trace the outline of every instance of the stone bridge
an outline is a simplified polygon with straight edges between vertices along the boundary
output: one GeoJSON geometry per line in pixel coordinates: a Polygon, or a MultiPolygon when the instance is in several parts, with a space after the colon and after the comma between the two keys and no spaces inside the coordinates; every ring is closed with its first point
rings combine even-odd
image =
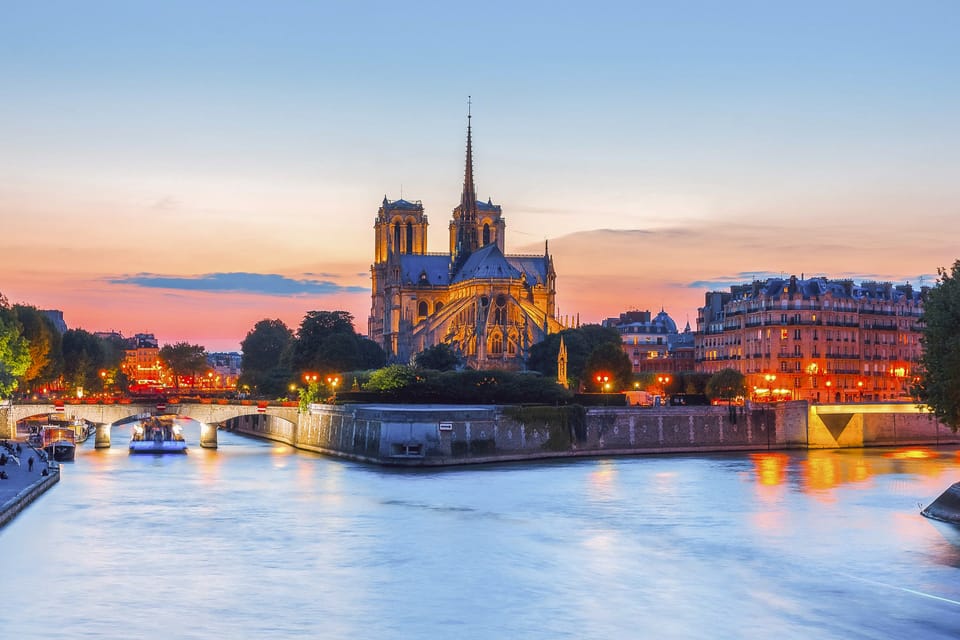
{"type": "Polygon", "coordinates": [[[281,406],[265,404],[221,404],[185,403],[159,404],[152,402],[147,403],[113,404],[69,404],[58,406],[51,404],[24,404],[0,405],[0,439],[13,439],[17,433],[16,425],[22,420],[36,416],[57,415],[69,419],[83,419],[97,425],[96,446],[102,448],[110,446],[110,427],[115,423],[134,416],[173,415],[194,419],[201,424],[201,446],[212,448],[217,446],[217,425],[231,419],[246,416],[270,416],[297,425],[299,420],[298,407],[281,406]]]}

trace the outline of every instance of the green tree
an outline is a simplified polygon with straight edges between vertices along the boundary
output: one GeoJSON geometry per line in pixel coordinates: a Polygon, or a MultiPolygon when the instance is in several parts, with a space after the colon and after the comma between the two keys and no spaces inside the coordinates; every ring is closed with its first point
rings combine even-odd
{"type": "Polygon", "coordinates": [[[292,375],[290,369],[283,361],[284,354],[290,349],[294,339],[292,331],[279,319],[271,320],[265,319],[256,323],[241,344],[242,355],[241,366],[242,370],[241,383],[249,385],[265,396],[275,396],[285,394],[292,375]]]}
{"type": "Polygon", "coordinates": [[[584,383],[587,389],[601,391],[606,389],[592,386],[599,383],[595,380],[598,375],[610,376],[610,390],[618,392],[630,387],[632,379],[632,365],[629,358],[622,348],[619,339],[616,344],[609,342],[604,342],[596,346],[590,354],[584,367],[584,383]]]}
{"type": "Polygon", "coordinates": [[[954,262],[951,271],[939,267],[937,285],[928,291],[924,303],[923,321],[924,325],[922,339],[923,351],[920,363],[921,375],[915,389],[918,400],[929,407],[937,419],[956,432],[960,426],[960,260],[954,262]]]}
{"type": "Polygon", "coordinates": [[[309,311],[302,321],[286,360],[294,372],[316,372],[321,374],[381,366],[385,361],[385,355],[380,347],[371,341],[359,335],[354,331],[352,315],[345,311],[309,311]]]}
{"type": "Polygon", "coordinates": [[[200,345],[192,345],[186,342],[179,342],[172,345],[165,345],[159,350],[159,355],[165,366],[170,369],[174,378],[174,386],[179,390],[181,377],[190,377],[194,378],[208,368],[205,348],[200,345]]]}
{"type": "Polygon", "coordinates": [[[363,388],[374,391],[396,391],[410,386],[418,377],[414,369],[405,365],[394,364],[380,369],[372,373],[369,380],[363,388]]]}
{"type": "Polygon", "coordinates": [[[55,368],[50,365],[60,358],[60,345],[59,334],[50,319],[35,307],[17,304],[11,308],[21,327],[22,335],[28,341],[31,360],[31,364],[23,376],[24,382],[28,385],[50,381],[44,379],[44,374],[51,374],[55,368]]]}
{"type": "Polygon", "coordinates": [[[82,329],[73,329],[66,332],[63,337],[62,350],[64,364],[63,373],[64,380],[67,386],[75,389],[79,387],[85,390],[93,390],[102,388],[103,380],[99,374],[101,370],[110,368],[112,364],[111,355],[112,351],[107,342],[82,329]]]}
{"type": "Polygon", "coordinates": [[[464,362],[456,350],[451,345],[444,343],[439,343],[420,352],[414,358],[414,364],[417,368],[441,371],[446,371],[455,370],[463,366],[464,362]]]}
{"type": "Polygon", "coordinates": [[[622,349],[620,333],[615,329],[598,325],[584,325],[576,329],[568,329],[556,334],[550,334],[544,340],[530,347],[527,363],[529,369],[541,373],[546,377],[555,379],[557,375],[557,359],[561,336],[566,346],[568,358],[567,371],[572,388],[576,389],[582,380],[588,387],[590,381],[584,378],[584,371],[587,360],[596,347],[604,343],[611,343],[622,349]]]}
{"type": "Polygon", "coordinates": [[[28,341],[21,335],[21,330],[15,316],[6,304],[6,300],[0,293],[0,398],[6,398],[18,388],[19,380],[27,371],[31,364],[28,341]]]}
{"type": "Polygon", "coordinates": [[[710,377],[706,385],[706,394],[711,400],[718,399],[730,401],[737,397],[742,396],[746,393],[745,380],[744,375],[736,369],[726,368],[717,372],[710,377]]]}

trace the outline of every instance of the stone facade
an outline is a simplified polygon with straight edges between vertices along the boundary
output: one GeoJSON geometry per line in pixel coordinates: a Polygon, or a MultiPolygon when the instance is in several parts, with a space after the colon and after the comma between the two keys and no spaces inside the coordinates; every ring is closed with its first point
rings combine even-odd
{"type": "Polygon", "coordinates": [[[921,352],[922,292],[914,291],[909,285],[869,282],[856,285],[850,280],[806,279],[793,277],[777,278],[731,287],[729,292],[707,292],[704,306],[699,309],[695,348],[697,370],[709,373],[732,367],[747,376],[747,387],[754,400],[807,400],[812,402],[909,401],[921,352]]]}
{"type": "Polygon", "coordinates": [[[372,463],[405,466],[436,466],[581,456],[738,451],[769,451],[795,449],[956,444],[960,437],[912,405],[810,405],[805,402],[785,402],[751,408],[706,406],[643,408],[625,407],[609,408],[423,405],[312,405],[295,426],[268,416],[247,416],[230,424],[239,432],[284,442],[303,449],[372,463]]]}
{"type": "Polygon", "coordinates": [[[374,262],[371,267],[372,297],[367,336],[382,346],[391,361],[405,363],[422,350],[443,343],[453,346],[473,369],[522,369],[529,347],[563,328],[555,316],[556,272],[547,245],[542,255],[505,255],[505,223],[500,205],[477,200],[473,177],[471,128],[468,123],[465,177],[460,204],[454,209],[449,228],[449,253],[428,253],[427,248],[428,220],[421,201],[383,200],[374,224],[374,262]]]}

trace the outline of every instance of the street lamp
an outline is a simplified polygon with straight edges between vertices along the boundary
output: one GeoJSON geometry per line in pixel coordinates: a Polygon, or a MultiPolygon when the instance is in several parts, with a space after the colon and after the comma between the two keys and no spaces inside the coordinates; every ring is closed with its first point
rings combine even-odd
{"type": "Polygon", "coordinates": [[[768,403],[773,397],[773,384],[776,379],[776,375],[771,373],[764,374],[764,379],[767,383],[768,397],[768,403]]]}
{"type": "Polygon", "coordinates": [[[336,393],[336,388],[340,380],[338,376],[327,376],[327,382],[330,386],[332,390],[332,394],[335,399],[336,393]]]}
{"type": "Polygon", "coordinates": [[[669,375],[660,375],[657,379],[660,386],[660,395],[665,397],[665,387],[670,383],[671,379],[669,375]]]}
{"type": "Polygon", "coordinates": [[[858,380],[857,383],[858,390],[859,396],[858,400],[861,404],[862,402],[863,392],[863,388],[864,384],[862,380],[858,380]]]}
{"type": "Polygon", "coordinates": [[[610,379],[609,375],[604,373],[600,373],[596,375],[596,379],[600,392],[602,393],[610,387],[608,383],[610,379]]]}
{"type": "Polygon", "coordinates": [[[304,381],[308,384],[313,383],[318,381],[319,377],[316,373],[304,373],[303,376],[304,381]]]}

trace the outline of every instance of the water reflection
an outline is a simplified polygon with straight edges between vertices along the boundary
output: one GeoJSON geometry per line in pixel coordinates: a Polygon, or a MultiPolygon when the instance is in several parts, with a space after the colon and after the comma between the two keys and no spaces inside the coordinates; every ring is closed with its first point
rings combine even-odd
{"type": "Polygon", "coordinates": [[[17,615],[4,620],[3,637],[33,637],[50,604],[36,598],[55,584],[58,602],[84,604],[58,608],[57,630],[66,636],[125,638],[285,637],[465,638],[845,638],[960,638],[960,582],[958,548],[937,526],[919,515],[918,503],[931,501],[956,479],[956,449],[932,450],[923,455],[904,450],[786,452],[705,456],[647,456],[428,470],[382,469],[293,450],[277,444],[221,433],[219,450],[200,450],[191,431],[187,456],[129,456],[116,429],[113,450],[82,449],[60,484],[0,533],[6,574],[17,579],[0,581],[0,600],[17,615]],[[147,600],[178,614],[157,625],[156,616],[135,616],[147,600]]]}

